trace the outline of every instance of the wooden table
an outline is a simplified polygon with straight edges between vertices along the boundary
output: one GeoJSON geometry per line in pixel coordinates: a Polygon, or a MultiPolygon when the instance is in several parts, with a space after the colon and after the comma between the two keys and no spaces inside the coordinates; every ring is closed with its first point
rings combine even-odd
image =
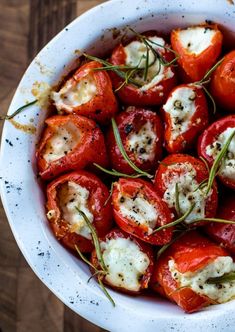
{"type": "MultiPolygon", "coordinates": [[[[30,268],[19,250],[13,237],[4,212],[0,204],[0,332],[78,332],[99,332],[104,331],[75,314],[50,292],[35,275],[30,268]]],[[[0,114],[5,114],[16,87],[23,73],[29,62],[29,44],[30,9],[32,5],[40,1],[32,0],[30,5],[30,0],[0,0],[0,87],[0,114]]],[[[75,16],[104,1],[105,0],[77,0],[77,4],[75,16]]],[[[2,123],[0,123],[0,134],[2,127],[2,123]]]]}

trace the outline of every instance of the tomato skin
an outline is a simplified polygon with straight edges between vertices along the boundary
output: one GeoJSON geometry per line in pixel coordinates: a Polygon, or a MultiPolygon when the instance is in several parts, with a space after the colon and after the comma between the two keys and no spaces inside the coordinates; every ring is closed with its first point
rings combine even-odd
{"type": "MultiPolygon", "coordinates": [[[[162,153],[162,142],[163,130],[160,118],[153,112],[147,109],[140,108],[134,107],[128,107],[126,110],[118,115],[115,120],[125,149],[128,156],[136,166],[143,170],[148,171],[156,168],[157,162],[161,159],[162,153]],[[155,148],[153,152],[154,156],[153,160],[148,160],[144,161],[137,158],[133,152],[129,151],[127,146],[128,142],[128,135],[134,132],[139,130],[146,122],[150,122],[156,135],[158,140],[157,140],[155,148]]],[[[126,174],[131,174],[134,172],[133,170],[122,156],[122,155],[116,143],[112,128],[111,126],[107,135],[107,147],[109,154],[110,160],[113,168],[117,170],[126,174]]]]}
{"type": "MultiPolygon", "coordinates": [[[[210,237],[215,241],[222,245],[229,251],[233,254],[235,254],[235,224],[210,223],[206,228],[205,226],[205,230],[210,237]]],[[[217,215],[217,218],[221,218],[223,219],[235,221],[235,195],[234,193],[230,193],[224,197],[220,203],[217,215]]]]}
{"type": "Polygon", "coordinates": [[[85,168],[95,162],[104,167],[108,166],[108,162],[105,144],[103,134],[94,121],[78,115],[69,115],[65,116],[59,115],[48,118],[45,122],[47,125],[41,137],[36,153],[37,163],[40,176],[46,180],[51,179],[56,176],[67,171],[85,168]],[[69,122],[74,124],[82,134],[78,143],[73,149],[73,150],[62,157],[49,163],[45,160],[43,155],[46,148],[47,144],[53,136],[56,131],[57,130],[67,124],[69,122]]]}
{"type": "MultiPolygon", "coordinates": [[[[196,171],[196,175],[195,180],[200,184],[204,180],[208,178],[208,172],[205,165],[201,160],[186,154],[172,154],[163,159],[156,172],[154,181],[154,185],[159,196],[163,197],[166,190],[167,189],[165,185],[163,179],[162,181],[164,175],[167,170],[169,165],[176,163],[190,163],[196,171]]],[[[211,194],[206,201],[205,210],[205,217],[209,218],[214,217],[216,212],[218,203],[218,199],[217,186],[215,180],[214,182],[211,194]]],[[[201,223],[197,223],[198,226],[203,224],[203,222],[199,222],[201,223]]],[[[172,209],[173,212],[176,213],[175,209],[172,209]]],[[[180,169],[177,173],[181,174],[180,169]]]]}
{"type": "Polygon", "coordinates": [[[227,54],[224,58],[223,62],[217,67],[212,76],[211,84],[210,86],[212,94],[216,101],[222,108],[234,113],[235,111],[235,50],[227,54]]]}
{"type": "Polygon", "coordinates": [[[141,179],[128,179],[120,178],[118,182],[115,183],[112,195],[113,212],[114,218],[119,227],[124,231],[140,239],[145,242],[149,243],[153,245],[162,245],[167,243],[171,241],[173,228],[164,229],[151,235],[147,234],[148,228],[144,225],[139,225],[133,221],[133,220],[123,216],[120,211],[119,199],[120,193],[125,199],[125,196],[134,197],[139,193],[140,193],[150,202],[155,206],[157,211],[159,215],[157,223],[156,228],[166,224],[172,221],[172,215],[166,203],[160,199],[160,198],[154,190],[153,185],[141,179]]]}
{"type": "MultiPolygon", "coordinates": [[[[132,291],[121,287],[117,287],[111,284],[107,281],[106,282],[105,276],[101,276],[101,280],[106,284],[118,291],[132,295],[137,295],[143,292],[143,290],[147,289],[152,275],[153,269],[153,259],[154,261],[153,251],[152,247],[120,229],[116,228],[112,230],[103,238],[99,240],[101,241],[105,241],[113,239],[122,238],[131,239],[140,249],[143,252],[148,256],[150,262],[148,267],[145,273],[142,278],[141,283],[141,287],[139,291],[132,291]]],[[[92,252],[91,257],[91,262],[96,268],[100,267],[95,248],[92,252]]]]}
{"type": "Polygon", "coordinates": [[[178,62],[185,74],[190,80],[190,82],[195,82],[201,80],[209,69],[214,65],[221,52],[223,36],[216,24],[204,24],[203,27],[211,29],[216,30],[216,34],[213,38],[210,46],[199,54],[198,55],[189,52],[185,49],[181,43],[179,36],[179,32],[182,29],[176,29],[171,32],[171,43],[173,50],[177,52],[179,56],[178,62]]]}
{"type": "MultiPolygon", "coordinates": [[[[235,127],[235,115],[231,115],[220,119],[213,123],[203,132],[199,138],[198,143],[198,155],[203,157],[208,163],[211,167],[214,161],[214,158],[206,153],[206,147],[214,142],[219,135],[221,133],[230,127],[231,128],[235,127]]],[[[235,178],[233,179],[217,174],[219,175],[217,175],[220,181],[226,186],[234,190],[235,190],[235,178]]]]}
{"type": "Polygon", "coordinates": [[[85,116],[96,121],[101,124],[107,124],[108,122],[114,115],[118,110],[117,101],[112,89],[112,83],[109,76],[106,71],[94,71],[94,69],[102,67],[102,64],[96,61],[92,61],[85,64],[79,68],[72,77],[68,80],[72,86],[76,86],[81,79],[85,78],[88,74],[92,76],[95,82],[97,89],[97,93],[92,99],[85,103],[78,106],[71,106],[62,108],[60,111],[71,114],[71,113],[85,116]]]}
{"type": "Polygon", "coordinates": [[[59,177],[50,183],[47,187],[47,202],[46,206],[48,211],[53,210],[55,211],[55,215],[48,221],[57,239],[67,247],[75,251],[75,245],[77,245],[82,252],[91,252],[94,247],[92,241],[74,232],[71,232],[68,223],[62,218],[60,208],[57,199],[57,189],[63,184],[69,181],[74,182],[87,189],[90,193],[88,200],[88,206],[94,217],[94,220],[92,224],[96,229],[98,236],[103,236],[112,228],[112,210],[110,202],[105,203],[109,196],[109,192],[107,188],[100,180],[100,179],[93,174],[86,171],[79,171],[68,173],[59,177]]]}
{"type": "MultiPolygon", "coordinates": [[[[122,102],[129,105],[140,106],[146,106],[159,105],[163,103],[166,99],[168,94],[171,90],[176,84],[176,78],[174,66],[170,66],[172,73],[172,77],[170,77],[161,81],[153,87],[143,91],[137,87],[131,84],[127,84],[117,91],[117,93],[122,102]]],[[[126,59],[126,55],[124,47],[128,45],[119,44],[113,51],[111,57],[110,62],[115,65],[125,65],[126,59]]],[[[124,80],[118,76],[113,72],[111,72],[110,75],[114,88],[117,89],[120,87],[124,80]]],[[[172,52],[163,49],[163,51],[159,51],[165,60],[168,62],[172,61],[174,59],[174,55],[172,52]]],[[[143,34],[148,37],[153,36],[157,36],[156,32],[147,32],[143,34]]],[[[165,70],[170,67],[165,67],[164,70],[165,70]]],[[[166,47],[170,47],[167,44],[166,47]]]]}
{"type": "MultiPolygon", "coordinates": [[[[166,150],[170,153],[178,153],[183,152],[189,148],[193,146],[199,134],[207,127],[208,123],[208,110],[206,98],[202,88],[197,87],[193,86],[193,90],[196,94],[195,104],[196,110],[191,119],[191,123],[188,129],[183,134],[178,135],[176,139],[172,140],[171,135],[172,137],[172,121],[169,113],[162,108],[162,112],[164,117],[165,125],[164,138],[166,150]]],[[[183,84],[174,88],[168,97],[169,99],[178,88],[187,87],[191,89],[192,85],[188,84],[183,84]]]]}
{"type": "Polygon", "coordinates": [[[203,268],[214,261],[217,257],[224,256],[230,256],[225,250],[197,232],[195,231],[189,231],[176,241],[160,256],[155,265],[153,275],[151,282],[152,287],[154,290],[159,292],[178,304],[185,312],[190,313],[197,311],[206,306],[215,302],[205,295],[199,295],[189,287],[179,288],[180,286],[176,280],[172,276],[168,264],[169,260],[174,259],[177,269],[180,273],[195,272],[203,268]]]}

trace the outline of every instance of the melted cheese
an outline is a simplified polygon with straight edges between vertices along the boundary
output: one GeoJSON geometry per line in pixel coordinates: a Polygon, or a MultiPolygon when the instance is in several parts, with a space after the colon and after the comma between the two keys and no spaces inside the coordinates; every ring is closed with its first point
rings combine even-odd
{"type": "Polygon", "coordinates": [[[108,273],[105,278],[108,282],[114,286],[123,288],[127,289],[131,291],[139,291],[141,286],[140,281],[142,276],[146,271],[148,267],[150,262],[148,256],[143,252],[140,249],[136,244],[129,239],[123,238],[118,238],[114,239],[110,239],[105,242],[101,242],[101,248],[103,251],[103,258],[108,270],[108,273]]]}
{"type": "Polygon", "coordinates": [[[163,107],[165,112],[169,113],[171,120],[172,127],[171,136],[171,140],[175,140],[178,136],[187,131],[190,125],[192,116],[193,116],[196,110],[195,102],[196,94],[192,88],[186,87],[178,87],[172,94],[168,99],[166,103],[163,107]]]}
{"type": "Polygon", "coordinates": [[[208,296],[211,299],[219,303],[223,303],[228,301],[235,297],[235,281],[220,283],[222,284],[210,284],[206,282],[210,278],[219,277],[230,272],[235,272],[235,264],[230,256],[226,256],[224,257],[219,257],[202,269],[195,272],[180,273],[177,269],[176,265],[172,259],[168,263],[169,268],[173,278],[179,283],[179,287],[189,287],[197,293],[199,294],[208,296]]]}
{"type": "Polygon", "coordinates": [[[134,153],[135,157],[141,161],[153,161],[155,157],[155,156],[154,152],[156,147],[157,137],[153,129],[150,121],[147,121],[140,129],[138,132],[132,132],[128,135],[127,140],[127,148],[130,152],[134,153]]]}
{"type": "Polygon", "coordinates": [[[89,191],[85,188],[74,182],[70,181],[61,186],[58,192],[58,198],[60,209],[61,209],[62,217],[65,221],[71,225],[71,232],[74,232],[88,239],[92,239],[91,238],[90,230],[86,223],[84,219],[79,213],[76,209],[77,208],[85,213],[90,222],[93,222],[94,217],[90,210],[89,211],[88,205],[89,191]]]}
{"type": "MultiPolygon", "coordinates": [[[[235,180],[235,137],[233,137],[232,141],[231,141],[227,151],[226,159],[225,159],[221,168],[220,167],[219,175],[224,176],[232,179],[235,180]]],[[[228,127],[224,132],[222,132],[214,142],[206,147],[206,154],[213,157],[215,159],[219,153],[222,149],[226,142],[235,130],[235,128],[228,127]]]]}
{"type": "Polygon", "coordinates": [[[198,55],[208,48],[211,44],[212,46],[212,41],[216,33],[216,31],[212,29],[205,27],[191,27],[193,28],[189,28],[182,30],[181,29],[178,33],[179,38],[182,45],[188,52],[193,54],[198,55]]]}
{"type": "Polygon", "coordinates": [[[63,157],[73,150],[73,149],[78,143],[80,139],[80,132],[76,126],[71,122],[67,122],[65,125],[58,127],[57,131],[55,131],[53,135],[48,141],[45,148],[43,155],[44,159],[49,163],[59,159],[63,157]]]}
{"type": "MultiPolygon", "coordinates": [[[[142,71],[133,76],[136,81],[142,85],[138,90],[144,91],[153,88],[157,85],[163,80],[173,77],[173,73],[170,67],[165,67],[161,65],[159,60],[154,61],[154,54],[150,49],[149,54],[149,64],[153,63],[153,65],[148,67],[148,71],[147,78],[145,81],[143,71],[142,71]]],[[[133,41],[127,45],[124,49],[126,54],[126,65],[134,67],[139,66],[139,68],[145,68],[146,60],[147,49],[146,45],[142,42],[138,41],[133,41]]],[[[149,37],[148,39],[161,46],[165,46],[165,42],[162,38],[156,37],[149,37]]],[[[150,44],[154,49],[160,52],[165,52],[164,48],[158,46],[154,44],[150,44]]]]}
{"type": "Polygon", "coordinates": [[[57,110],[67,110],[68,112],[72,112],[74,108],[87,103],[97,94],[97,87],[94,79],[92,75],[87,75],[76,83],[76,82],[72,80],[68,80],[59,92],[52,92],[51,97],[54,101],[57,110]]]}
{"type": "Polygon", "coordinates": [[[162,179],[167,189],[164,194],[163,199],[168,205],[171,208],[175,207],[176,201],[176,183],[178,183],[178,187],[180,210],[182,214],[187,212],[194,203],[195,205],[194,209],[184,221],[190,223],[192,220],[205,217],[205,209],[206,201],[205,192],[206,188],[202,189],[195,190],[199,184],[196,180],[196,172],[190,163],[177,163],[172,165],[168,166],[167,171],[163,175],[162,179]],[[179,175],[179,169],[181,170],[179,175]]]}

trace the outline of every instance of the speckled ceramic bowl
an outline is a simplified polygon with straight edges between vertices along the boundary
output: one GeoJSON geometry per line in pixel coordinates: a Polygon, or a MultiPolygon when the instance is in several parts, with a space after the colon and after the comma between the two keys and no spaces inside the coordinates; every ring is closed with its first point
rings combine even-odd
{"type": "MultiPolygon", "coordinates": [[[[2,137],[1,156],[1,191],[3,203],[13,232],[17,242],[26,259],[36,274],[63,302],[80,315],[100,326],[108,330],[121,332],[130,331],[140,332],[173,331],[205,331],[209,332],[218,331],[235,332],[235,301],[223,305],[213,306],[195,314],[186,315],[176,305],[158,298],[131,297],[109,290],[116,303],[116,308],[112,307],[98,287],[94,280],[87,284],[89,269],[60,245],[53,236],[45,216],[44,205],[44,197],[36,176],[35,156],[35,146],[41,131],[46,114],[45,107],[33,106],[16,118],[18,122],[34,125],[36,129],[35,133],[28,134],[18,129],[10,122],[5,123],[2,137]]],[[[9,109],[9,115],[27,101],[33,101],[32,86],[34,95],[56,83],[66,69],[67,65],[72,63],[76,57],[75,50],[79,49],[86,50],[95,54],[100,54],[111,49],[117,42],[118,30],[128,24],[140,31],[152,29],[163,31],[170,31],[173,27],[185,26],[202,22],[206,20],[212,20],[219,23],[227,31],[226,36],[227,40],[235,34],[235,6],[230,3],[233,1],[219,0],[114,0],[94,8],[78,18],[53,39],[39,54],[30,65],[19,85],[9,109]]]]}

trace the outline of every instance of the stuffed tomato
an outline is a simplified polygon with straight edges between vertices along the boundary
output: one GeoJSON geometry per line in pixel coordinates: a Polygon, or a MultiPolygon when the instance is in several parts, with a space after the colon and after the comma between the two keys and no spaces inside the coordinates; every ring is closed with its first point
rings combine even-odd
{"type": "Polygon", "coordinates": [[[167,228],[154,233],[154,229],[164,225],[172,221],[172,214],[166,204],[156,193],[152,185],[152,184],[140,179],[128,179],[120,178],[119,181],[114,183],[114,187],[112,195],[112,199],[114,218],[119,227],[128,233],[148,243],[155,245],[162,245],[170,242],[172,235],[172,228],[167,228]]]}
{"type": "Polygon", "coordinates": [[[60,112],[71,113],[85,116],[94,120],[99,123],[104,124],[113,117],[113,115],[118,111],[116,99],[112,90],[112,84],[106,71],[98,70],[98,68],[102,68],[102,64],[96,61],[92,61],[85,64],[76,71],[70,79],[68,79],[58,92],[53,92],[51,96],[58,111],[60,112]]]}
{"type": "MultiPolygon", "coordinates": [[[[128,156],[135,165],[141,169],[146,171],[153,170],[156,166],[162,155],[162,142],[163,130],[160,118],[153,112],[147,109],[132,107],[128,107],[125,111],[121,113],[115,118],[119,133],[125,150],[128,156]]],[[[133,170],[123,157],[115,140],[113,130],[111,127],[107,136],[107,147],[112,167],[121,172],[128,174],[132,174],[133,170]]]]}
{"type": "Polygon", "coordinates": [[[175,302],[185,311],[189,313],[197,311],[206,306],[213,304],[226,302],[235,297],[235,281],[227,281],[223,282],[218,278],[235,271],[235,264],[232,258],[227,251],[195,231],[190,231],[174,242],[160,257],[155,266],[151,283],[153,289],[175,302]]]}
{"type": "MultiPolygon", "coordinates": [[[[100,241],[101,250],[104,263],[107,269],[107,274],[99,276],[104,283],[117,290],[134,295],[137,295],[147,288],[153,272],[153,252],[152,247],[119,229],[114,229],[103,238],[100,241]]],[[[94,248],[91,258],[91,262],[99,271],[100,265],[97,256],[96,250],[94,248]]]]}
{"type": "Polygon", "coordinates": [[[80,210],[85,214],[96,230],[98,236],[103,236],[112,228],[112,212],[110,203],[108,202],[109,192],[106,186],[93,174],[85,171],[79,171],[63,175],[49,184],[47,188],[47,217],[51,227],[57,239],[67,247],[75,251],[75,244],[79,248],[81,252],[92,252],[93,246],[91,232],[83,217],[81,215],[78,210],[80,210]]]}
{"type": "Polygon", "coordinates": [[[45,122],[47,126],[43,133],[36,152],[38,168],[40,176],[44,179],[49,179],[67,171],[85,168],[95,162],[105,167],[108,162],[105,144],[103,134],[94,121],[81,116],[73,115],[61,116],[63,115],[57,115],[47,119],[45,122]]]}

